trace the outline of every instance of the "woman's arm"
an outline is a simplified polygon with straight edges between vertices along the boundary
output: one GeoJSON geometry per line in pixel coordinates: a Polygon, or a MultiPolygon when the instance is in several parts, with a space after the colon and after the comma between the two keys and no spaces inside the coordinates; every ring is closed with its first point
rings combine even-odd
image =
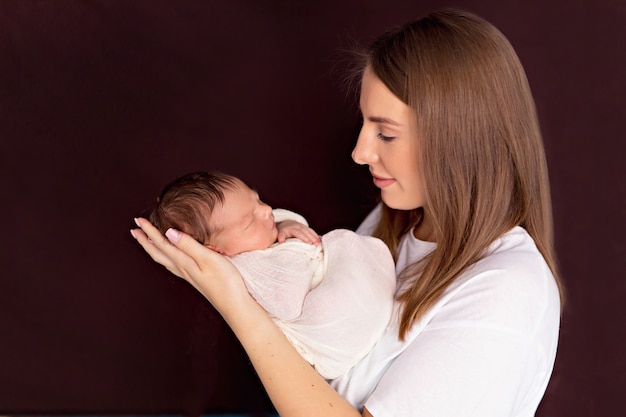
{"type": "Polygon", "coordinates": [[[171,230],[166,233],[168,240],[145,219],[136,219],[139,228],[131,231],[133,236],[153,259],[173,273],[189,282],[208,299],[228,323],[246,351],[269,396],[281,417],[298,416],[358,416],[359,412],[333,390],[319,374],[303,359],[261,307],[248,293],[238,271],[226,258],[204,247],[187,235],[171,230]]]}

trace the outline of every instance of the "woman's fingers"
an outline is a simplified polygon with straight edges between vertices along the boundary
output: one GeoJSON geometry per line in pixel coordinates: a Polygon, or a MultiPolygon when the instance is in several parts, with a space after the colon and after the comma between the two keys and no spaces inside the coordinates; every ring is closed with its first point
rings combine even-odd
{"type": "Polygon", "coordinates": [[[174,245],[186,258],[193,260],[196,268],[202,273],[204,260],[214,261],[214,257],[220,257],[218,254],[201,244],[190,236],[175,229],[168,229],[165,234],[170,243],[170,246],[174,245]]]}
{"type": "MultiPolygon", "coordinates": [[[[171,272],[180,277],[188,280],[191,273],[198,267],[193,259],[186,255],[182,250],[175,246],[158,231],[148,220],[141,218],[134,219],[141,229],[135,229],[132,231],[133,235],[152,259],[165,267],[171,272]]],[[[178,231],[179,241],[183,234],[178,231]]]]}
{"type": "Polygon", "coordinates": [[[136,222],[140,228],[131,230],[133,236],[154,260],[164,266],[171,272],[187,281],[199,291],[223,314],[236,308],[239,301],[249,301],[251,297],[246,288],[239,272],[227,258],[202,245],[190,236],[184,233],[171,229],[167,230],[165,238],[147,219],[137,218],[136,222]]]}
{"type": "Polygon", "coordinates": [[[153,243],[148,237],[142,229],[131,229],[131,234],[138,242],[153,260],[169,269],[169,260],[153,243]]]}
{"type": "Polygon", "coordinates": [[[203,287],[206,293],[210,292],[210,287],[214,289],[219,288],[225,283],[231,286],[233,282],[241,282],[241,279],[233,280],[233,277],[240,276],[239,272],[229,260],[224,256],[204,246],[188,235],[172,229],[170,229],[165,233],[168,239],[186,257],[180,262],[183,262],[188,259],[193,262],[186,271],[189,275],[189,281],[199,289],[203,287]],[[215,281],[209,285],[209,280],[215,281]]]}
{"type": "Polygon", "coordinates": [[[220,277],[240,276],[234,265],[223,256],[202,245],[190,236],[174,229],[169,229],[164,236],[146,219],[138,218],[135,222],[142,228],[133,230],[133,234],[152,259],[164,266],[174,274],[186,280],[203,293],[210,299],[211,289],[220,287],[219,283],[210,284],[210,280],[220,277]]]}

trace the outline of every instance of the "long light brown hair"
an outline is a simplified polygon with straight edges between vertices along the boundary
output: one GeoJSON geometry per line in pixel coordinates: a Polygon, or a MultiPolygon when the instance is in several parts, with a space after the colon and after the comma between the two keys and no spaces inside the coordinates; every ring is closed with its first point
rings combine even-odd
{"type": "MultiPolygon", "coordinates": [[[[435,251],[421,261],[408,267],[402,274],[403,278],[419,276],[411,287],[398,296],[403,305],[399,337],[403,338],[414,322],[433,306],[452,282],[466,269],[481,258],[492,242],[515,226],[521,226],[527,230],[550,268],[562,293],[554,256],[552,212],[547,167],[535,105],[527,79],[517,55],[505,36],[489,23],[471,14],[458,11],[441,11],[386,33],[371,46],[365,62],[394,95],[412,108],[418,124],[419,158],[426,189],[426,208],[433,222],[437,243],[435,251]]],[[[395,254],[402,236],[421,221],[423,207],[408,211],[394,210],[383,204],[382,218],[374,234],[384,240],[395,254]]]]}

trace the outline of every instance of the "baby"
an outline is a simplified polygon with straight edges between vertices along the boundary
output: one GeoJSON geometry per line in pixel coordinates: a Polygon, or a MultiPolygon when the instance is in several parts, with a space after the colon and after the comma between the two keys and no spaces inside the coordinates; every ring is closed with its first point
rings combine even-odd
{"type": "Polygon", "coordinates": [[[303,357],[326,379],[333,379],[341,375],[366,355],[384,331],[391,315],[396,282],[394,261],[386,245],[381,240],[342,229],[334,230],[320,237],[310,228],[303,217],[288,210],[271,208],[260,200],[259,195],[238,178],[220,173],[195,172],[181,177],[165,187],[150,217],[151,222],[163,233],[169,228],[175,228],[188,234],[207,247],[228,257],[241,273],[248,291],[267,312],[303,357]]]}

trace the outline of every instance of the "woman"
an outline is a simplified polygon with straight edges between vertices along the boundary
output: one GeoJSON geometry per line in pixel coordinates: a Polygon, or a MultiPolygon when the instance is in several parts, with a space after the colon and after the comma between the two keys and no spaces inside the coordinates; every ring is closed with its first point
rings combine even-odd
{"type": "Polygon", "coordinates": [[[561,292],[553,254],[551,209],[546,164],[533,100],[522,66],[506,38],[489,23],[467,13],[448,11],[433,14],[383,35],[369,49],[363,66],[360,103],[364,123],[352,156],[356,163],[368,165],[375,183],[381,190],[382,204],[373,211],[359,230],[384,239],[394,255],[398,275],[396,311],[385,334],[368,356],[343,377],[327,383],[299,356],[260,307],[251,299],[232,265],[176,230],[167,230],[167,240],[142,218],[132,233],[152,258],[194,285],[224,317],[241,342],[281,417],[310,415],[365,416],[533,416],[546,388],[555,358],[559,324],[561,292]]]}

